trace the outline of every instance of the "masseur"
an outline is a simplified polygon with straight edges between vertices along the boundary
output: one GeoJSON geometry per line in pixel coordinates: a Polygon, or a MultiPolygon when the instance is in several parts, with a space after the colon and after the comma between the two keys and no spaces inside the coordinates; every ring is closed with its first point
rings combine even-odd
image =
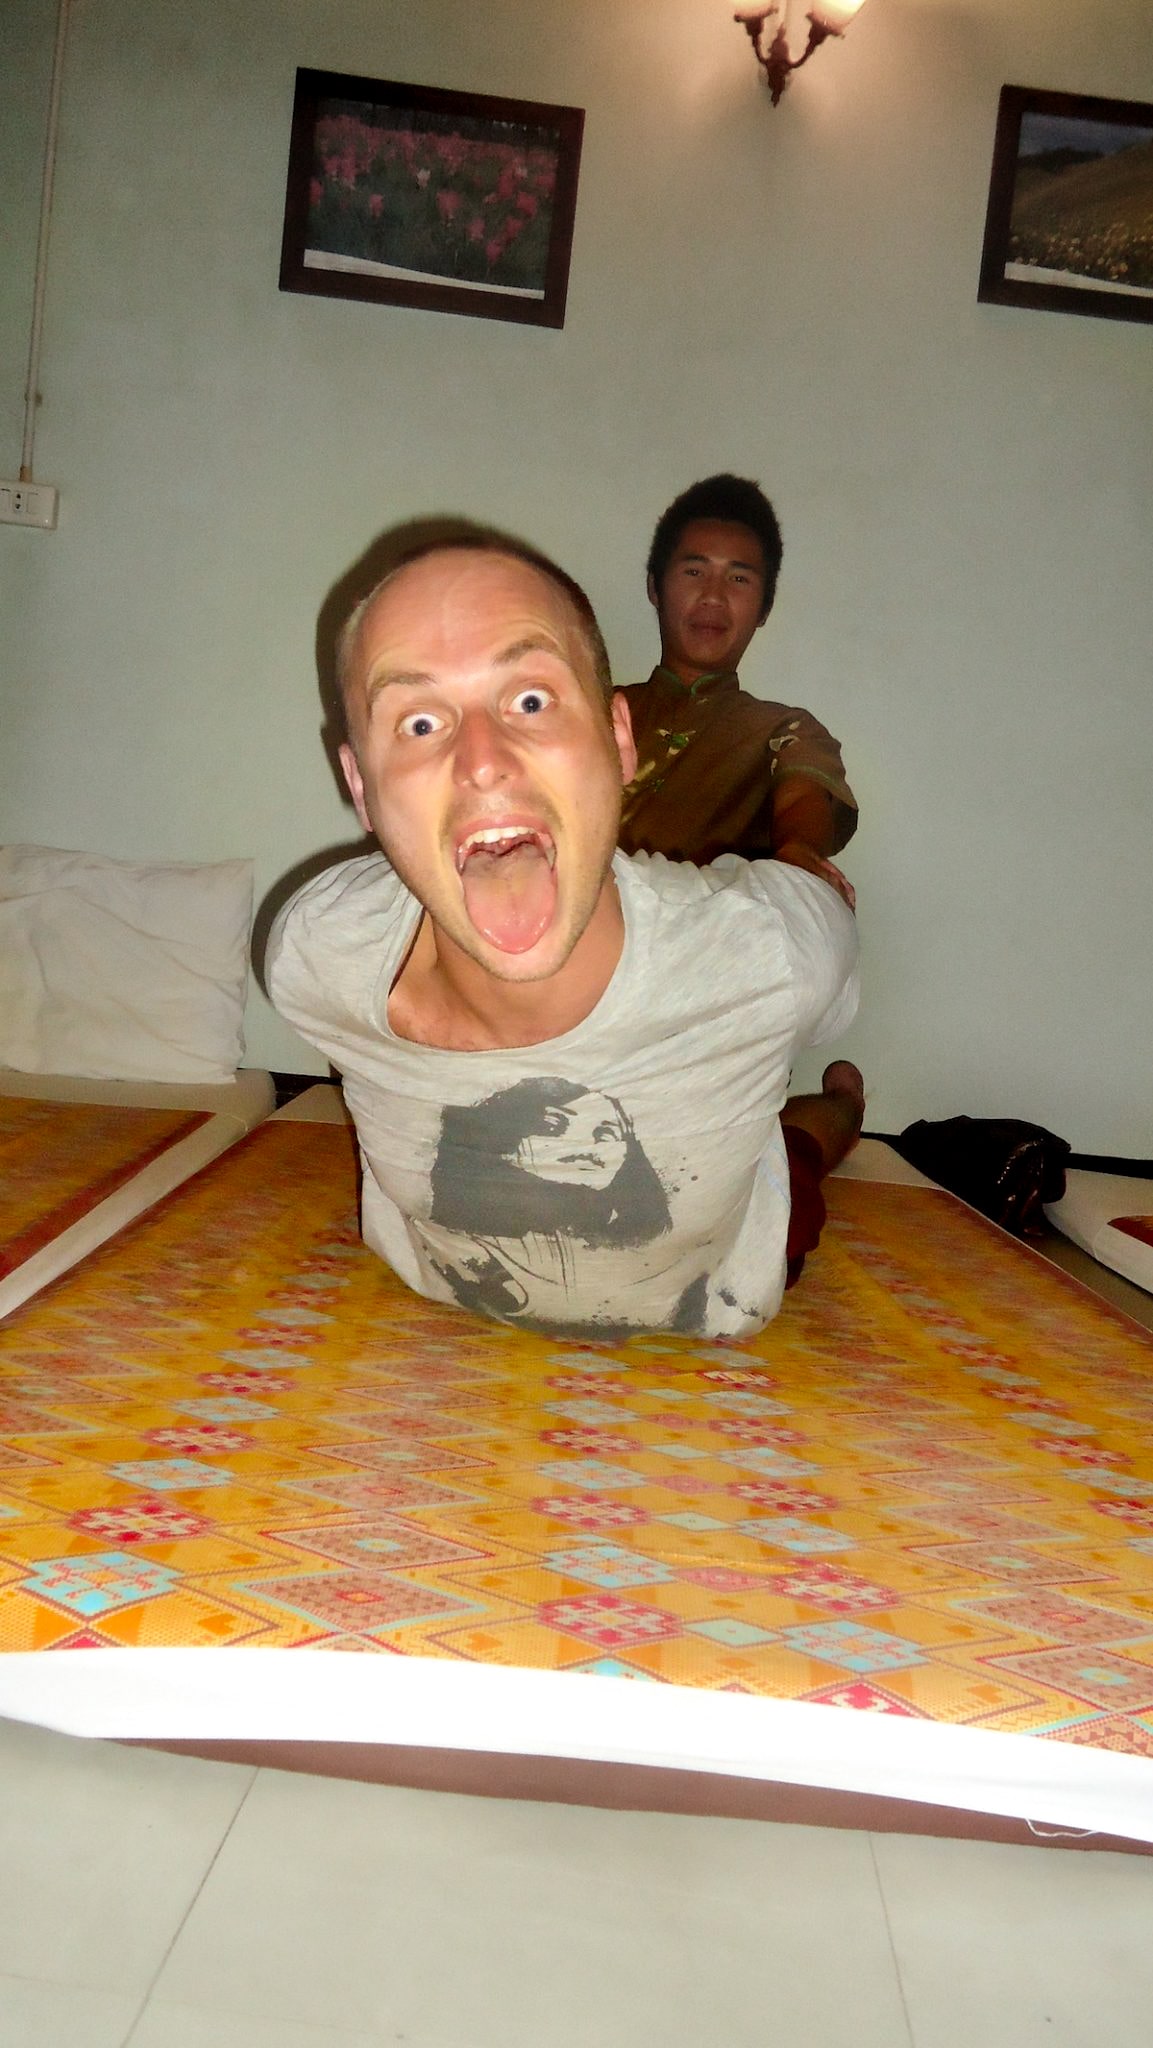
{"type": "Polygon", "coordinates": [[[648,680],[626,690],[639,763],[624,800],[620,845],[629,852],[648,851],[707,864],[723,852],[780,860],[822,875],[852,904],[852,889],[830,857],[846,844],[856,827],[856,804],[845,778],[838,742],[803,708],[768,702],[741,689],[736,669],[772,608],[782,556],[780,529],[772,505],[753,481],[722,473],[693,485],[673,502],[658,520],[648,558],[647,589],[658,616],[662,658],[648,680]]]}
{"type": "Polygon", "coordinates": [[[384,851],[347,862],[306,885],[278,918],[269,946],[269,986],[279,1008],[341,1071],[364,1162],[362,1225],[367,1242],[419,1293],[521,1324],[595,1336],[645,1328],[716,1337],[754,1332],[772,1316],[822,1221],[819,1180],[855,1143],[864,1111],[860,1073],[843,1060],[827,1069],[822,1094],[784,1100],[794,1050],[838,1033],[856,1009],[855,921],[834,887],[796,865],[728,859],[707,870],[614,852],[623,790],[636,765],[626,700],[612,692],[604,646],[586,596],[561,570],[517,542],[478,533],[472,541],[421,548],[392,571],[347,622],[338,653],[349,735],[340,757],[358,817],[384,851]],[[790,1156],[797,1193],[790,1241],[790,1156]]]}

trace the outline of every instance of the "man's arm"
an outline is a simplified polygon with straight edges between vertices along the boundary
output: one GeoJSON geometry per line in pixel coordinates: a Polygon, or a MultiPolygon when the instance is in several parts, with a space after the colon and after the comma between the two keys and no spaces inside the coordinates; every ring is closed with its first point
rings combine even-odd
{"type": "Polygon", "coordinates": [[[770,841],[774,859],[803,868],[832,884],[851,909],[855,907],[855,892],[842,871],[828,858],[836,842],[836,809],[832,795],[821,784],[800,771],[792,771],[773,785],[770,841]]]}

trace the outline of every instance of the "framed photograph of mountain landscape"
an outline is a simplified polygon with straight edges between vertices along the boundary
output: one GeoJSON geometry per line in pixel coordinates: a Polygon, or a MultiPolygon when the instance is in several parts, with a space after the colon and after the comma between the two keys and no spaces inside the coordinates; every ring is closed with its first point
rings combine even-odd
{"type": "Polygon", "coordinates": [[[279,282],[282,290],[436,310],[560,328],[564,321],[584,114],[578,109],[300,68],[296,80],[279,282]]]}
{"type": "Polygon", "coordinates": [[[981,301],[1137,321],[1153,322],[1153,104],[1037,91],[1006,85],[1000,95],[978,296],[981,301]]]}

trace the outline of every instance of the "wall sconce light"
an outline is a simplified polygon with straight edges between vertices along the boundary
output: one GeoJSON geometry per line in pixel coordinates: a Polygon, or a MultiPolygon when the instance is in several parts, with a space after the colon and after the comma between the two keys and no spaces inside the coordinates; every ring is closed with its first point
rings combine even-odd
{"type": "Polygon", "coordinates": [[[809,31],[807,43],[801,55],[794,59],[790,57],[785,19],[789,0],[773,0],[771,5],[737,11],[733,18],[745,27],[758,61],[763,68],[774,107],[779,103],[791,73],[800,68],[829,37],[842,35],[863,4],[865,0],[815,0],[807,16],[809,31]],[[764,40],[767,23],[775,17],[778,24],[770,44],[765,49],[764,40]]]}

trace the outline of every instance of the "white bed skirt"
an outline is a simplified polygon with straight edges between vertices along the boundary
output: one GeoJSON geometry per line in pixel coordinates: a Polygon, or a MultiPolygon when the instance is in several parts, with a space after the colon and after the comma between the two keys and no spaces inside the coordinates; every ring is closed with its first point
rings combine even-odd
{"type": "Polygon", "coordinates": [[[382,1744],[662,1767],[918,1802],[1026,1821],[1045,1833],[1101,1833],[1153,1844],[1153,1766],[1148,1760],[1049,1739],[943,1725],[828,1706],[770,1700],[617,1678],[316,1650],[160,1650],[104,1652],[89,1649],[7,1654],[0,1659],[0,1714],[72,1735],[153,1741],[382,1744]]]}

